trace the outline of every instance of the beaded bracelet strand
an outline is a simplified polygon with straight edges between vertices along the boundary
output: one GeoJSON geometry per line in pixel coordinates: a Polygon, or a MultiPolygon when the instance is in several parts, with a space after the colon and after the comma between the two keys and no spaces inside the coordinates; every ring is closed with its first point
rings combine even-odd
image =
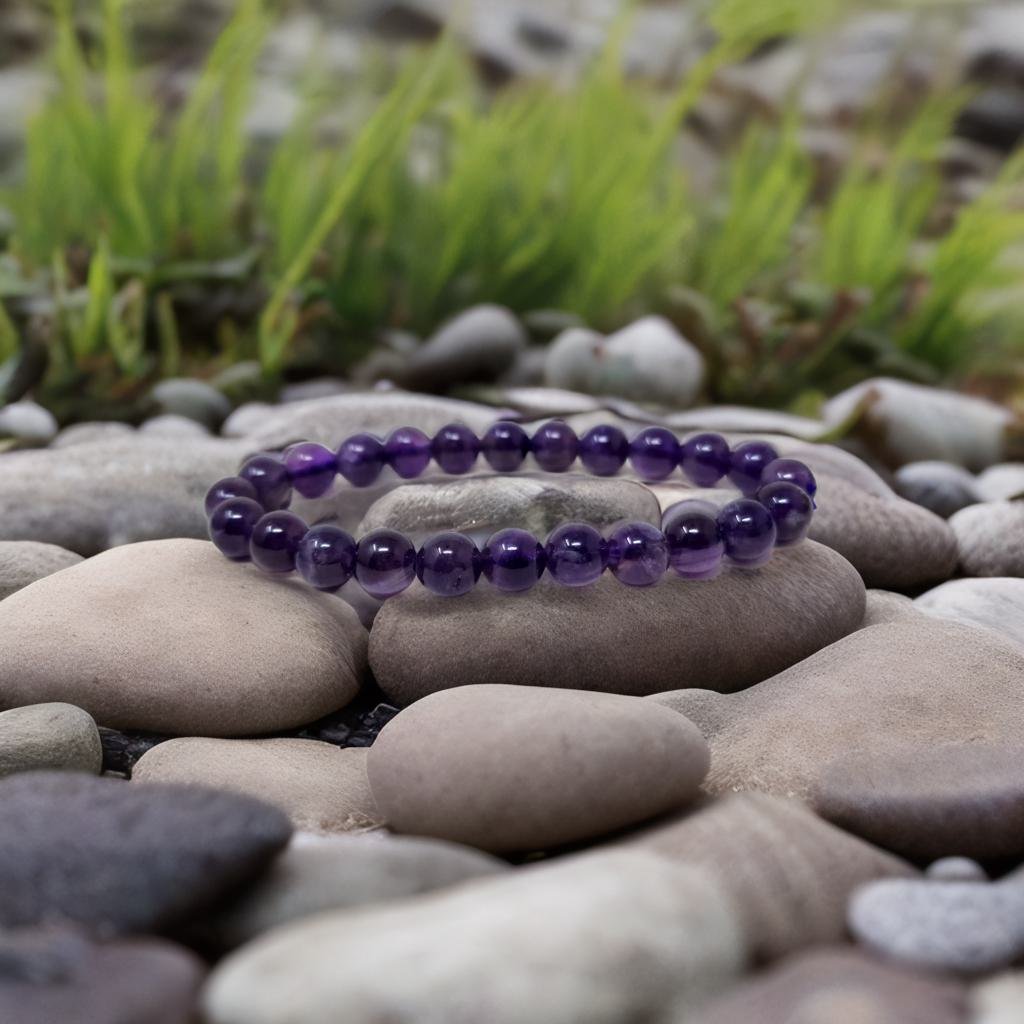
{"type": "Polygon", "coordinates": [[[262,453],[248,459],[237,474],[212,485],[204,500],[212,542],[231,560],[250,560],[269,574],[297,571],[315,589],[336,590],[354,576],[366,592],[380,600],[401,593],[416,578],[436,595],[457,596],[470,591],[481,575],[501,591],[514,592],[531,588],[546,571],[557,583],[574,588],[595,582],[607,568],[623,584],[648,587],[670,570],[686,579],[709,579],[719,574],[724,561],[746,569],[763,565],[775,548],[803,541],[812,520],[816,482],[807,465],[781,457],[767,441],[745,441],[732,449],[721,435],[703,432],[681,443],[671,431],[661,427],[644,428],[630,441],[616,425],[596,425],[579,438],[562,420],[544,424],[530,437],[518,423],[499,421],[480,438],[462,424],[449,424],[431,438],[415,427],[397,428],[384,441],[366,432],[345,439],[336,453],[313,441],[289,446],[280,458],[262,453]],[[288,509],[293,490],[310,499],[326,494],[338,474],[355,487],[372,485],[386,465],[404,480],[420,476],[433,459],[446,474],[468,473],[481,454],[493,470],[504,473],[519,470],[528,454],[547,472],[566,472],[578,457],[584,468],[598,476],[614,476],[627,461],[644,481],[665,481],[678,467],[696,486],[713,487],[726,477],[745,495],[719,509],[705,500],[688,499],[668,508],[660,530],[647,522],[629,522],[615,527],[607,537],[583,522],[557,526],[543,542],[523,529],[503,529],[491,536],[481,551],[466,535],[450,530],[431,536],[417,549],[410,539],[391,529],[376,529],[358,540],[330,523],[310,526],[288,509]]]}

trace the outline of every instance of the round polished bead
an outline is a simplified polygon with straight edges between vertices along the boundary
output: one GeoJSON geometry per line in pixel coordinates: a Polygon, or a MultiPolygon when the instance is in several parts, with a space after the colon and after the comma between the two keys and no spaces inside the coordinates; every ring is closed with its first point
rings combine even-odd
{"type": "Polygon", "coordinates": [[[546,562],[544,547],[531,533],[519,529],[509,528],[498,531],[490,537],[481,554],[482,570],[489,582],[503,592],[524,592],[534,586],[543,572],[546,562]]]}
{"type": "Polygon", "coordinates": [[[250,498],[240,497],[225,500],[216,506],[210,517],[208,528],[210,539],[223,554],[232,560],[241,561],[248,560],[250,556],[249,543],[255,525],[265,513],[265,509],[256,501],[250,498]]]}
{"type": "Polygon", "coordinates": [[[610,534],[607,544],[607,559],[609,568],[619,581],[631,586],[650,586],[662,578],[668,566],[668,547],[664,534],[650,523],[638,522],[621,525],[610,534]]]}
{"type": "Polygon", "coordinates": [[[686,440],[681,447],[680,464],[683,471],[694,484],[703,487],[714,487],[731,469],[731,455],[728,443],[721,435],[713,433],[702,433],[686,440]]]}
{"type": "Polygon", "coordinates": [[[498,421],[489,428],[481,440],[481,450],[486,461],[497,472],[512,472],[519,469],[530,449],[530,440],[526,431],[517,423],[506,421],[498,421]]]}
{"type": "Polygon", "coordinates": [[[661,427],[649,427],[642,430],[634,437],[629,446],[629,457],[632,467],[642,479],[654,481],[664,479],[670,475],[678,465],[680,454],[679,442],[673,432],[661,427]]]}
{"type": "Polygon", "coordinates": [[[286,573],[294,570],[299,545],[307,530],[306,524],[296,514],[280,510],[265,513],[254,526],[249,544],[251,560],[261,569],[270,573],[286,573]]]}
{"type": "Polygon", "coordinates": [[[806,490],[794,483],[782,480],[777,480],[763,486],[757,493],[756,498],[767,509],[776,527],[776,546],[786,546],[800,542],[806,537],[813,517],[813,501],[806,490]]]}
{"type": "Polygon", "coordinates": [[[679,576],[688,579],[712,579],[720,573],[725,549],[717,519],[718,509],[712,504],[703,500],[691,499],[669,506],[663,517],[662,526],[668,547],[670,566],[679,576]]]}
{"type": "Polygon", "coordinates": [[[539,427],[531,439],[531,450],[538,465],[546,472],[563,472],[569,469],[578,454],[579,442],[575,432],[564,421],[554,420],[539,427]]]}
{"type": "Polygon", "coordinates": [[[416,574],[422,584],[433,593],[443,596],[459,596],[470,591],[478,580],[481,569],[481,558],[480,553],[471,539],[458,532],[443,532],[428,538],[416,555],[416,574]]]}
{"type": "Polygon", "coordinates": [[[369,433],[359,433],[343,441],[338,450],[336,457],[337,470],[351,485],[358,487],[365,487],[375,482],[379,476],[385,464],[384,446],[379,438],[369,433]]]}
{"type": "Polygon", "coordinates": [[[258,494],[256,499],[263,506],[265,511],[272,511],[285,508],[291,503],[291,484],[286,467],[282,461],[270,455],[260,454],[251,457],[243,464],[238,475],[252,484],[258,494]]]}
{"type": "Polygon", "coordinates": [[[729,478],[743,494],[749,496],[755,493],[761,485],[762,474],[767,466],[779,457],[776,449],[769,443],[757,440],[741,442],[732,452],[730,462],[729,478]]]}
{"type": "Polygon", "coordinates": [[[431,452],[439,467],[446,473],[455,475],[467,473],[476,462],[480,449],[480,442],[474,433],[467,427],[458,423],[452,423],[440,429],[434,437],[431,444],[431,452]]]}
{"type": "Polygon", "coordinates": [[[629,443],[623,431],[614,425],[598,425],[587,431],[580,440],[579,455],[581,461],[588,471],[599,476],[610,476],[616,474],[623,466],[629,453],[629,443]]]}
{"type": "Polygon", "coordinates": [[[545,548],[547,571],[560,584],[571,587],[579,587],[593,583],[599,578],[607,564],[607,542],[594,527],[580,523],[569,523],[558,527],[549,534],[545,548]]]}
{"type": "Polygon", "coordinates": [[[296,568],[307,583],[320,590],[337,590],[352,577],[355,565],[356,542],[345,530],[329,524],[320,524],[309,529],[300,542],[295,561],[296,568]]]}
{"type": "Polygon", "coordinates": [[[776,529],[774,521],[766,508],[757,500],[742,498],[729,503],[720,510],[717,518],[727,558],[738,565],[749,568],[764,564],[770,557],[776,538],[776,529]]]}
{"type": "Polygon", "coordinates": [[[393,430],[386,439],[384,446],[386,462],[401,479],[411,479],[417,477],[424,472],[429,463],[431,455],[431,440],[425,433],[415,427],[404,427],[393,430]]]}
{"type": "Polygon", "coordinates": [[[206,515],[211,515],[214,509],[224,501],[234,498],[248,498],[254,501],[258,500],[258,493],[254,485],[249,480],[236,476],[223,478],[215,483],[208,491],[205,497],[204,504],[206,515]]]}
{"type": "Polygon", "coordinates": [[[317,498],[325,494],[332,486],[336,472],[336,461],[334,452],[322,445],[314,442],[302,442],[289,448],[285,456],[285,465],[293,488],[302,496],[309,499],[317,498]]]}
{"type": "Polygon", "coordinates": [[[794,459],[778,458],[769,463],[765,468],[762,474],[762,484],[766,485],[778,481],[784,481],[795,484],[800,487],[813,499],[817,490],[816,480],[811,470],[804,463],[794,459]]]}
{"type": "Polygon", "coordinates": [[[406,589],[415,577],[416,550],[414,546],[406,536],[388,529],[378,529],[369,533],[359,540],[356,553],[355,577],[366,592],[379,599],[385,599],[395,595],[406,589]]]}

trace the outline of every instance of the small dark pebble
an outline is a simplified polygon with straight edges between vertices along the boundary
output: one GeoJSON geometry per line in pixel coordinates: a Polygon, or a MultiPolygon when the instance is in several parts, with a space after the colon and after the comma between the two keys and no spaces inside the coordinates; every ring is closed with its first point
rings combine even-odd
{"type": "Polygon", "coordinates": [[[42,927],[35,929],[21,929],[0,933],[0,982],[15,981],[38,985],[65,982],[79,974],[91,955],[91,943],[83,936],[66,928],[42,927]]]}

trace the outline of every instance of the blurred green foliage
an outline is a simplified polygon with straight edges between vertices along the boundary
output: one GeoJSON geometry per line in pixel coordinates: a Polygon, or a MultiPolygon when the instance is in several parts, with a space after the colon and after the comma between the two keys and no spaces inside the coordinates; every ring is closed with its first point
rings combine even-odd
{"type": "MultiPolygon", "coordinates": [[[[426,331],[473,301],[496,301],[522,312],[542,308],[566,309],[605,329],[651,309],[674,317],[711,358],[716,398],[786,404],[880,369],[920,376],[964,373],[979,359],[980,346],[1017,344],[1006,317],[1020,314],[1007,255],[1024,234],[1024,155],[1012,157],[990,189],[964,208],[945,234],[933,238],[930,223],[940,191],[939,147],[968,94],[946,88],[924,98],[908,121],[887,124],[885,95],[865,122],[841,177],[823,203],[815,194],[813,162],[801,143],[797,96],[776,123],[755,122],[735,143],[714,201],[697,198],[676,153],[677,131],[718,70],[780,35],[810,31],[846,12],[848,2],[751,4],[745,0],[709,0],[707,20],[717,37],[672,95],[623,77],[618,32],[585,75],[573,85],[521,84],[484,96],[464,55],[449,36],[407,60],[382,93],[338,97],[313,65],[299,116],[263,159],[254,159],[245,128],[261,51],[274,22],[261,0],[240,0],[180,110],[170,113],[130,61],[125,0],[104,0],[101,46],[87,53],[75,31],[70,0],[58,0],[52,60],[58,87],[26,128],[24,173],[0,199],[16,216],[0,265],[0,300],[41,294],[53,302],[51,379],[72,388],[93,376],[124,391],[161,373],[200,372],[254,355],[272,377],[296,362],[332,371],[353,362],[385,325],[426,331]],[[324,125],[345,98],[359,120],[331,133],[324,125]],[[209,322],[209,295],[233,299],[209,322]]],[[[0,306],[0,358],[12,355],[27,329],[0,306]]]]}

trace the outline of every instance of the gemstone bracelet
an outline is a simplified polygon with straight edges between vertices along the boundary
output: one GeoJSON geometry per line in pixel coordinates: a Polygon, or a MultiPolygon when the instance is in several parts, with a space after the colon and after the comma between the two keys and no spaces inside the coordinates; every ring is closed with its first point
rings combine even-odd
{"type": "Polygon", "coordinates": [[[246,460],[237,475],[217,481],[205,496],[211,541],[231,560],[251,560],[268,574],[296,571],[315,588],[334,591],[354,576],[366,592],[380,600],[401,593],[416,578],[433,593],[454,597],[470,591],[482,573],[493,586],[508,592],[529,590],[545,571],[557,582],[573,588],[595,582],[607,568],[625,585],[653,585],[670,569],[686,579],[707,579],[718,575],[724,561],[748,569],[764,564],[775,547],[795,544],[806,536],[814,510],[815,479],[803,462],[781,458],[767,441],[745,441],[732,449],[721,435],[703,432],[681,443],[671,431],[660,427],[643,428],[630,442],[617,426],[600,424],[579,438],[564,421],[547,422],[531,436],[517,423],[501,421],[491,426],[481,439],[461,423],[444,426],[432,439],[412,426],[395,429],[384,441],[366,432],[346,439],[336,452],[308,440],[289,446],[280,458],[262,453],[246,460]],[[358,540],[332,524],[308,525],[288,508],[293,489],[307,499],[325,495],[337,474],[356,487],[372,485],[386,465],[404,480],[420,476],[432,458],[446,474],[465,474],[482,455],[493,470],[504,473],[519,469],[529,453],[545,472],[566,472],[578,457],[584,468],[598,476],[614,476],[628,460],[638,475],[648,481],[663,481],[679,467],[699,487],[713,487],[727,476],[745,495],[719,509],[707,501],[691,498],[668,508],[660,530],[646,522],[629,522],[614,528],[606,538],[590,524],[568,523],[555,528],[543,542],[523,529],[503,529],[491,536],[481,551],[465,534],[449,531],[431,536],[418,550],[409,538],[391,529],[376,529],[358,540]]]}

